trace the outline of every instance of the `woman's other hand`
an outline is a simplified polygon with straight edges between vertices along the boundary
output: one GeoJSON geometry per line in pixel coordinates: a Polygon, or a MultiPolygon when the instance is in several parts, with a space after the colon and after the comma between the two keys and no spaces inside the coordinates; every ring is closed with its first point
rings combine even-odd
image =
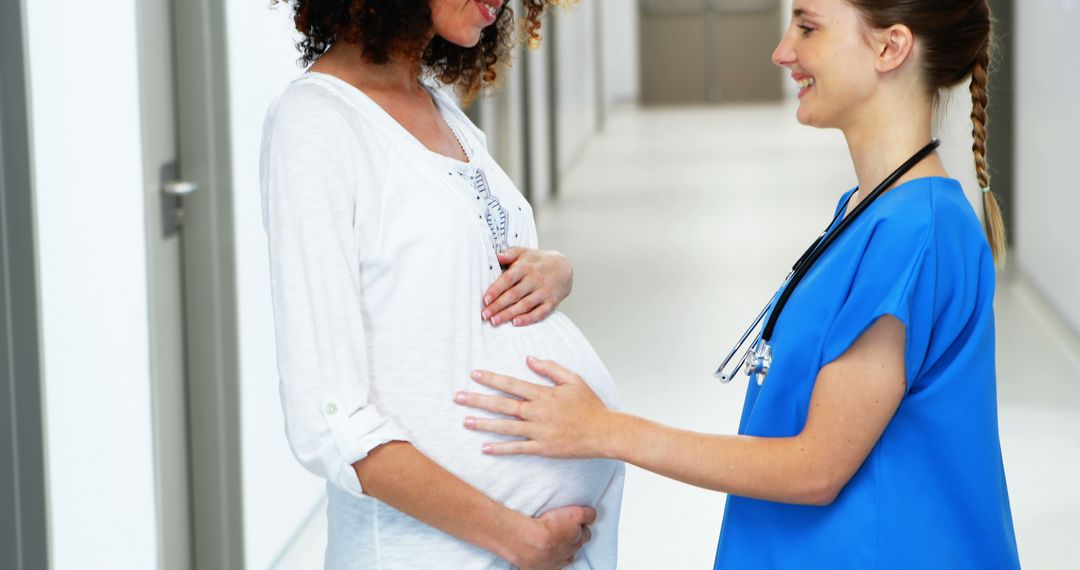
{"type": "Polygon", "coordinates": [[[522,528],[514,530],[513,538],[514,544],[512,549],[515,554],[510,562],[523,570],[538,570],[559,569],[570,565],[580,548],[591,539],[591,532],[588,527],[596,521],[596,512],[592,507],[571,506],[551,510],[538,517],[526,520],[522,528]]]}
{"type": "Polygon", "coordinates": [[[615,415],[578,375],[552,362],[529,357],[526,362],[533,371],[552,380],[556,386],[546,387],[487,371],[476,371],[471,375],[474,381],[509,395],[509,397],[463,392],[457,393],[455,400],[458,404],[516,418],[512,419],[465,418],[464,424],[467,429],[524,438],[519,440],[485,444],[483,453],[493,455],[515,455],[522,454],[561,458],[604,457],[609,426],[615,415]]]}
{"type": "Polygon", "coordinates": [[[499,264],[507,268],[484,294],[483,320],[489,320],[495,326],[508,322],[516,326],[526,326],[541,321],[553,312],[571,292],[573,280],[572,266],[567,258],[558,252],[513,247],[498,254],[499,264]]]}

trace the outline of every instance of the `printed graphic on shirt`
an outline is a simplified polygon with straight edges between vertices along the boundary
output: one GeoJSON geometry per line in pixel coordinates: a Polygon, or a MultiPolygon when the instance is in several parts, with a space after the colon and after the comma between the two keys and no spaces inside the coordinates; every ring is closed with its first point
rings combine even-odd
{"type": "Polygon", "coordinates": [[[485,207],[485,220],[491,233],[496,251],[502,251],[509,248],[508,238],[509,226],[509,219],[508,212],[492,194],[486,176],[482,170],[477,168],[470,177],[462,173],[470,182],[477,193],[477,197],[485,207]]]}

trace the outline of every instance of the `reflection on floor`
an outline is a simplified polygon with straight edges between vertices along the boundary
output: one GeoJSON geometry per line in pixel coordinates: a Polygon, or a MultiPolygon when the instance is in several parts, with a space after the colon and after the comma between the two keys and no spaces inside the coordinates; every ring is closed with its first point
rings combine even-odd
{"type": "MultiPolygon", "coordinates": [[[[854,180],[842,139],[835,133],[797,127],[789,109],[773,107],[723,108],[643,111],[627,110],[610,118],[606,131],[595,139],[563,187],[558,201],[538,210],[542,246],[565,252],[575,262],[575,292],[562,307],[593,343],[617,381],[625,410],[684,428],[723,433],[736,431],[746,380],[722,387],[711,376],[713,369],[784,276],[791,262],[828,222],[838,197],[854,180]]],[[[1001,437],[1022,561],[1027,568],[1080,568],[1080,405],[1080,344],[1020,277],[1001,276],[997,299],[997,315],[1001,437]]],[[[629,469],[621,524],[620,569],[710,569],[722,515],[723,495],[681,485],[633,468],[629,469]]],[[[326,529],[320,515],[278,566],[282,568],[319,567],[326,529]]]]}

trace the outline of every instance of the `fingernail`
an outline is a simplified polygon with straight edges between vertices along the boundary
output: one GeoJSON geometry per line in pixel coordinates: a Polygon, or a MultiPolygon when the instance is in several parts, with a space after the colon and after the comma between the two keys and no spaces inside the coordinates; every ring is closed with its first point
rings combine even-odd
{"type": "Polygon", "coordinates": [[[462,392],[458,392],[455,396],[455,401],[458,403],[465,403],[467,399],[467,396],[462,392]]]}
{"type": "Polygon", "coordinates": [[[486,311],[486,310],[482,312],[482,319],[484,320],[488,320],[490,317],[491,316],[490,311],[486,311]]]}
{"type": "Polygon", "coordinates": [[[494,327],[495,326],[499,325],[502,321],[503,320],[499,317],[497,316],[491,319],[491,323],[494,327]]]}
{"type": "Polygon", "coordinates": [[[479,371],[473,371],[470,375],[470,376],[473,380],[477,380],[477,381],[482,379],[482,373],[479,371]]]}
{"type": "Polygon", "coordinates": [[[485,296],[483,300],[485,305],[489,305],[490,304],[492,300],[490,296],[485,296]]]}
{"type": "Polygon", "coordinates": [[[531,356],[527,356],[526,360],[527,360],[528,363],[533,364],[537,362],[537,360],[535,357],[531,356]]]}
{"type": "Polygon", "coordinates": [[[476,422],[475,418],[471,417],[466,417],[464,420],[464,426],[467,428],[471,429],[475,427],[476,422]]]}
{"type": "Polygon", "coordinates": [[[511,324],[516,327],[519,326],[520,326],[522,319],[518,318],[515,318],[512,322],[511,324]]]}
{"type": "Polygon", "coordinates": [[[482,447],[483,454],[491,454],[493,450],[492,446],[489,444],[487,444],[482,447]]]}

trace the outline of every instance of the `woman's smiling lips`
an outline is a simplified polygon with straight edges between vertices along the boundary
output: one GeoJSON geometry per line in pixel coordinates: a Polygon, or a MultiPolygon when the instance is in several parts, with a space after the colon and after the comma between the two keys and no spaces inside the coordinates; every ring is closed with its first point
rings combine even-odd
{"type": "Polygon", "coordinates": [[[485,22],[490,25],[496,21],[499,10],[502,5],[502,0],[473,0],[485,22]]]}

